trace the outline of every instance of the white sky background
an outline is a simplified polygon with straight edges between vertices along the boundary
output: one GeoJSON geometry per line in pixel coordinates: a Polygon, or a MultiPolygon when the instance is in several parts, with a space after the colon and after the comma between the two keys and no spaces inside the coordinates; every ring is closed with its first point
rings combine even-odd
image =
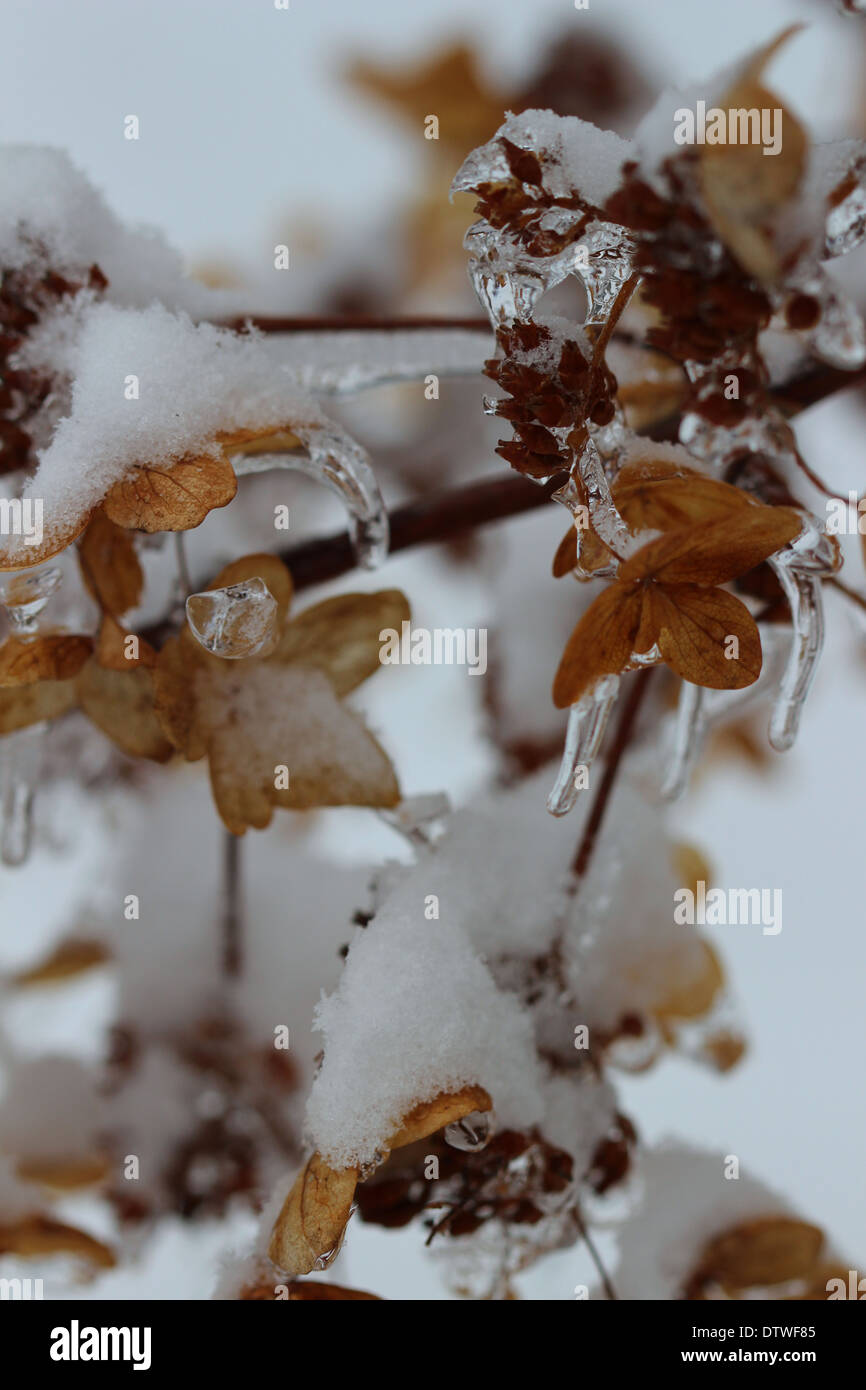
{"type": "MultiPolygon", "coordinates": [[[[275,221],[309,218],[364,229],[405,196],[415,177],[416,143],[381,110],[352,96],[338,75],[347,58],[359,56],[415,63],[437,42],[466,34],[485,50],[491,73],[523,74],[530,53],[562,26],[593,23],[629,34],[632,51],[670,83],[706,76],[797,17],[817,21],[775,64],[772,82],[822,134],[839,134],[850,121],[864,47],[854,21],[835,16],[830,1],[592,0],[589,17],[565,0],[437,0],[437,4],[407,4],[405,0],[293,0],[287,14],[260,0],[4,0],[0,49],[0,131],[4,140],[63,144],[124,218],[159,224],[188,257],[216,254],[248,264],[271,262],[275,221]],[[123,139],[123,117],[134,112],[142,124],[138,143],[123,139]]],[[[669,1131],[739,1157],[744,1167],[785,1192],[805,1216],[824,1224],[855,1263],[866,1261],[866,1206],[862,1199],[866,1154],[862,1085],[866,935],[863,930],[863,720],[866,661],[853,655],[862,641],[841,601],[830,605],[828,649],[798,745],[772,782],[715,774],[677,815],[687,837],[708,847],[721,885],[778,885],[784,891],[784,929],[776,938],[745,928],[716,929],[752,1037],[751,1057],[726,1080],[673,1061],[622,1087],[625,1105],[648,1140],[669,1131]]],[[[812,463],[841,489],[863,489],[863,416],[843,403],[810,413],[800,439],[812,463]]],[[[428,761],[442,765],[445,731],[426,740],[428,761]]],[[[848,581],[864,586],[854,548],[848,581]]],[[[364,1281],[360,1234],[352,1276],[364,1281]]],[[[422,749],[416,775],[405,780],[424,785],[422,749]]]]}

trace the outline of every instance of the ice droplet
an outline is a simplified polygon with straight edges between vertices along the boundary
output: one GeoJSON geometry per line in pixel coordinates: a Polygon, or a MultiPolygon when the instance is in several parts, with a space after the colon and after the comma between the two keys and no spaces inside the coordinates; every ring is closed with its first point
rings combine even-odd
{"type": "Polygon", "coordinates": [[[41,771],[45,737],[48,725],[43,722],[8,734],[2,741],[2,761],[0,765],[0,811],[2,818],[0,829],[0,860],[8,866],[18,866],[26,862],[30,852],[32,841],[33,807],[35,792],[41,771]]]}
{"type": "Polygon", "coordinates": [[[444,1140],[452,1147],[465,1152],[477,1152],[485,1148],[492,1134],[492,1124],[488,1112],[472,1112],[444,1128],[444,1140]]]}
{"type": "Polygon", "coordinates": [[[588,770],[598,752],[609,716],[619,690],[619,677],[611,675],[602,678],[589,693],[570,708],[563,754],[557,778],[547,800],[547,809],[553,816],[566,815],[575,805],[580,790],[576,785],[576,772],[581,765],[588,770]]]}
{"type": "Polygon", "coordinates": [[[330,487],[344,503],[348,512],[350,536],[358,565],[371,569],[379,567],[388,555],[389,527],[387,512],[367,452],[341,428],[331,422],[321,426],[292,425],[293,432],[302,442],[304,448],[277,454],[247,454],[235,456],[233,465],[238,475],[282,469],[297,471],[330,487]]]}
{"type": "Polygon", "coordinates": [[[681,797],[687,787],[691,770],[702,745],[706,729],[705,708],[705,693],[703,688],[690,682],[683,680],[680,687],[678,706],[675,718],[673,744],[670,758],[661,787],[661,795],[667,800],[672,801],[681,797]]]}
{"type": "Polygon", "coordinates": [[[264,580],[256,576],[237,584],[193,594],[186,599],[186,613],[191,631],[203,648],[214,655],[226,659],[239,659],[253,657],[273,648],[278,635],[278,604],[264,580]]]}
{"type": "Polygon", "coordinates": [[[12,631],[17,635],[32,635],[38,631],[38,619],[52,596],[62,581],[61,569],[52,566],[35,571],[30,571],[12,576],[0,584],[0,597],[6,609],[12,631]]]}

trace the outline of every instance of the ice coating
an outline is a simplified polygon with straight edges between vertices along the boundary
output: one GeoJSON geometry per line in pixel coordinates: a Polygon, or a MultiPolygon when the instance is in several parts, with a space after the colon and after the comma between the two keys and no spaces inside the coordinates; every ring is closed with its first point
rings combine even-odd
{"type": "Polygon", "coordinates": [[[682,681],[674,724],[674,737],[660,792],[664,798],[672,801],[677,799],[686,791],[691,770],[699,754],[705,734],[705,689],[687,681],[682,681]]]}
{"type": "Polygon", "coordinates": [[[0,582],[0,600],[5,608],[11,629],[16,636],[34,635],[38,629],[39,617],[62,582],[62,570],[53,566],[47,566],[36,571],[15,575],[0,582]]]}
{"type": "Polygon", "coordinates": [[[619,690],[619,677],[607,676],[597,683],[590,692],[570,708],[563,754],[556,781],[547,799],[547,809],[554,816],[566,815],[573,807],[582,789],[577,784],[577,772],[582,768],[588,772],[600,748],[609,716],[619,690]]]}
{"type": "Polygon", "coordinates": [[[258,655],[273,648],[278,635],[278,604],[262,577],[252,577],[241,583],[190,595],[186,600],[186,613],[190,629],[197,640],[209,652],[224,659],[243,659],[258,655]]]}
{"type": "Polygon", "coordinates": [[[40,723],[8,734],[3,738],[0,753],[0,861],[7,866],[17,866],[26,862],[32,846],[34,800],[42,769],[47,723],[40,723]]]}

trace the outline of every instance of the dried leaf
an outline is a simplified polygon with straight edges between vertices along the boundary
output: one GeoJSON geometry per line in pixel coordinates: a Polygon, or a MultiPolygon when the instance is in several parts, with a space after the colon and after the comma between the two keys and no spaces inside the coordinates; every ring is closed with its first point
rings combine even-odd
{"type": "Polygon", "coordinates": [[[634,650],[641,623],[643,597],[639,591],[614,584],[603,591],[584,613],[568,641],[554,680],[553,699],[557,708],[564,708],[574,703],[604,675],[618,673],[625,669],[634,650]]]}
{"type": "Polygon", "coordinates": [[[409,620],[410,608],[405,596],[397,589],[368,594],[346,594],[329,599],[306,610],[287,625],[274,655],[276,661],[319,668],[327,675],[338,696],[342,698],[379,669],[381,644],[380,633],[387,628],[400,632],[402,622],[409,620]]]}
{"type": "Polygon", "coordinates": [[[275,1224],[269,1247],[269,1254],[274,1264],[292,1276],[306,1274],[316,1268],[318,1262],[339,1248],[349,1219],[358,1175],[358,1169],[334,1170],[318,1154],[314,1154],[304,1167],[290,1190],[275,1224]]]}
{"type": "Polygon", "coordinates": [[[775,154],[765,154],[764,131],[757,140],[753,131],[736,143],[701,145],[699,153],[699,166],[703,195],[711,223],[731,254],[748,273],[768,283],[780,275],[781,259],[772,234],[773,219],[799,188],[806,166],[809,145],[804,129],[790,111],[758,79],[770,57],[798,26],[792,26],[762,52],[743,76],[718,103],[724,111],[742,113],[740,121],[748,121],[747,112],[756,111],[760,122],[762,112],[780,112],[780,147],[775,154]]]}
{"type": "Polygon", "coordinates": [[[34,684],[0,690],[0,734],[7,734],[43,721],[50,721],[74,708],[77,703],[76,681],[72,680],[59,681],[41,681],[34,684]]]}
{"type": "Polygon", "coordinates": [[[12,687],[50,681],[66,681],[76,676],[93,651],[93,641],[90,637],[65,633],[57,633],[24,638],[11,636],[0,648],[0,687],[12,687]]]}
{"type": "Polygon", "coordinates": [[[111,959],[111,954],[103,942],[81,938],[68,938],[60,943],[45,957],[35,965],[13,975],[9,981],[14,987],[23,988],[61,982],[102,965],[111,959]]]}
{"type": "Polygon", "coordinates": [[[105,613],[118,617],[137,605],[140,599],[143,585],[143,573],[138,558],[133,537],[130,532],[115,524],[99,507],[94,513],[79,544],[78,557],[85,585],[105,613]]]}
{"type": "Polygon", "coordinates": [[[691,1019],[700,1018],[710,1010],[719,992],[724,987],[724,973],[720,960],[710,944],[698,937],[700,952],[699,964],[690,956],[687,966],[682,967],[689,972],[678,978],[660,1003],[655,1006],[654,1012],[659,1021],[691,1019]]]}
{"type": "Polygon", "coordinates": [[[103,504],[106,517],[118,526],[148,532],[189,530],[198,526],[210,511],[227,505],[236,495],[237,481],[230,463],[222,454],[206,454],[202,456],[182,459],[163,468],[140,467],[110,488],[103,504]]]}
{"type": "Polygon", "coordinates": [[[94,655],[98,665],[106,669],[123,672],[128,672],[140,666],[152,668],[156,665],[157,652],[146,640],[128,632],[111,615],[106,615],[101,624],[94,655]],[[134,642],[129,642],[129,638],[135,638],[134,642]]]}
{"type": "Polygon", "coordinates": [[[263,1282],[243,1289],[239,1296],[242,1301],[383,1301],[379,1296],[366,1292],[347,1288],[336,1284],[305,1279],[291,1281],[280,1286],[280,1294],[276,1292],[278,1284],[263,1282]],[[282,1293],[282,1288],[286,1289],[288,1297],[282,1293]]]}
{"type": "Polygon", "coordinates": [[[431,1100],[419,1103],[403,1119],[399,1128],[389,1140],[387,1145],[388,1149],[399,1148],[423,1139],[474,1112],[486,1112],[492,1110],[492,1100],[484,1089],[476,1085],[468,1085],[454,1093],[441,1093],[431,1100]]]}
{"type": "Polygon", "coordinates": [[[70,1254],[86,1260],[102,1268],[113,1268],[116,1262],[114,1253],[107,1245],[77,1228],[37,1214],[24,1217],[10,1223],[0,1224],[0,1254],[9,1253],[24,1257],[64,1254],[70,1254]]]}
{"type": "Polygon", "coordinates": [[[121,749],[130,756],[147,758],[157,762],[166,762],[174,752],[155,713],[153,679],[151,673],[142,667],[125,671],[109,670],[91,659],[82,670],[76,682],[77,698],[84,713],[121,749]]]}
{"type": "Polygon", "coordinates": [[[708,861],[702,850],[693,845],[679,841],[672,846],[671,854],[672,868],[678,884],[688,887],[693,892],[697,891],[697,882],[702,881],[709,887],[712,877],[712,872],[708,861]]]}
{"type": "Polygon", "coordinates": [[[106,1178],[110,1170],[110,1163],[104,1155],[93,1154],[69,1158],[21,1158],[16,1165],[16,1174],[21,1180],[61,1191],[69,1191],[95,1185],[106,1178]]]}
{"type": "Polygon", "coordinates": [[[699,1265],[699,1278],[717,1283],[729,1292],[780,1285],[792,1280],[808,1278],[819,1257],[825,1239],[820,1228],[797,1219],[774,1215],[745,1222],[719,1235],[705,1247],[699,1265]]]}
{"type": "Polygon", "coordinates": [[[760,636],[756,623],[743,603],[733,595],[722,589],[706,589],[694,584],[660,585],[651,585],[644,601],[644,614],[649,633],[657,643],[662,659],[683,680],[711,689],[742,689],[753,683],[760,675],[762,660],[760,636]],[[727,645],[730,638],[736,639],[737,647],[727,645]]]}
{"type": "Polygon", "coordinates": [[[652,579],[665,584],[693,584],[713,586],[727,582],[748,572],[799,535],[802,529],[802,517],[791,508],[754,505],[737,511],[725,519],[680,528],[648,543],[622,564],[617,576],[617,582],[624,585],[637,580],[652,579]]]}

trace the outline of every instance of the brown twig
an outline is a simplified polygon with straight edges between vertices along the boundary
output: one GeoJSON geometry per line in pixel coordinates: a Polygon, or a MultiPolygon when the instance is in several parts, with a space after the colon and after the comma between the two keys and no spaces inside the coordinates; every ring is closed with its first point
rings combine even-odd
{"type": "Polygon", "coordinates": [[[600,783],[594,797],[586,823],[572,862],[572,878],[575,891],[587,871],[623,757],[630,742],[641,706],[644,700],[654,668],[647,668],[638,672],[632,682],[628,697],[622,708],[600,783]]]}
{"type": "Polygon", "coordinates": [[[228,979],[236,979],[242,972],[242,912],[241,839],[226,829],[223,836],[222,962],[223,975],[228,979]]]}
{"type": "Polygon", "coordinates": [[[383,317],[372,315],[352,315],[330,316],[317,315],[280,317],[274,316],[249,315],[227,321],[225,326],[239,332],[250,325],[262,333],[283,334],[302,332],[357,332],[446,330],[458,330],[470,332],[487,332],[493,338],[493,330],[487,318],[462,316],[446,317],[424,316],[403,316],[383,317]]]}

